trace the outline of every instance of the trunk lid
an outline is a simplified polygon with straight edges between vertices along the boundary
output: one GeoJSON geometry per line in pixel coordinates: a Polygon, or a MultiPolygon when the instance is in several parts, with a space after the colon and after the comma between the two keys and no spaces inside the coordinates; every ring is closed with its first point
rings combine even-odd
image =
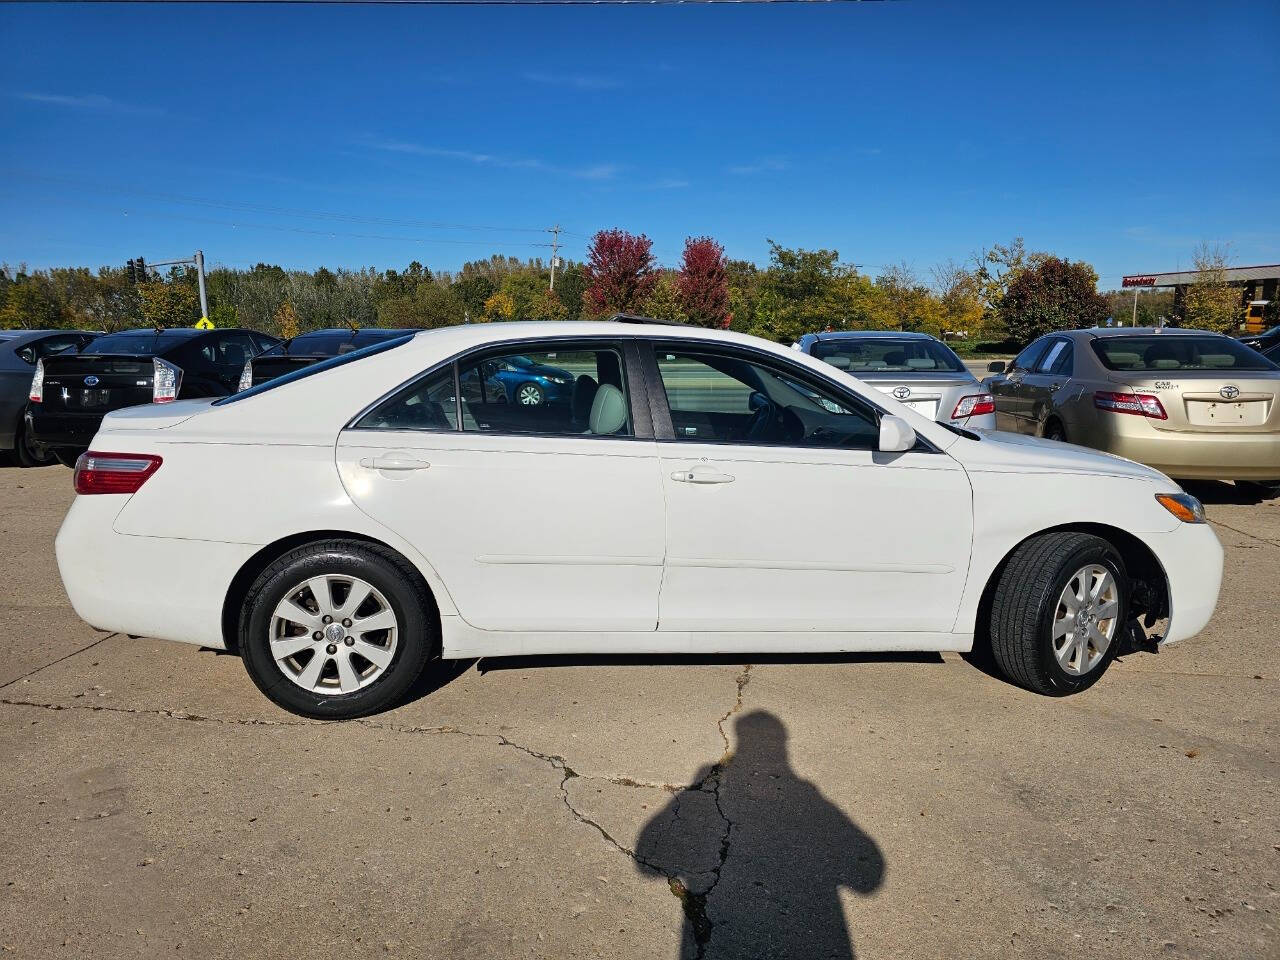
{"type": "Polygon", "coordinates": [[[870,374],[863,371],[858,371],[851,374],[881,392],[891,396],[921,414],[935,420],[948,418],[960,396],[970,393],[982,392],[981,384],[971,375],[959,373],[931,374],[896,373],[870,374]]]}
{"type": "Polygon", "coordinates": [[[1166,374],[1154,372],[1114,377],[1119,392],[1135,392],[1156,396],[1167,413],[1167,420],[1149,419],[1149,423],[1158,430],[1181,432],[1214,433],[1253,433],[1280,432],[1280,372],[1263,371],[1171,370],[1166,374]]]}
{"type": "Polygon", "coordinates": [[[105,412],[152,401],[153,381],[153,364],[151,355],[55,355],[44,358],[43,405],[48,410],[78,413],[105,412]]]}

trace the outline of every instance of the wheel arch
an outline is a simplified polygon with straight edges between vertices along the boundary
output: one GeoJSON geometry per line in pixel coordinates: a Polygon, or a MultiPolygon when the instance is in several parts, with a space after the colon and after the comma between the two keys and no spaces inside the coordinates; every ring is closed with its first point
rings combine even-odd
{"type": "Polygon", "coordinates": [[[1120,528],[1102,523],[1081,522],[1063,524],[1035,531],[1010,546],[989,574],[979,601],[974,628],[974,646],[989,644],[989,623],[992,601],[995,589],[1012,555],[1024,544],[1035,537],[1058,532],[1071,532],[1091,534],[1107,541],[1121,554],[1132,587],[1130,615],[1145,616],[1148,625],[1169,614],[1171,607],[1168,575],[1152,549],[1138,537],[1120,528]]]}
{"type": "Polygon", "coordinates": [[[418,585],[429,602],[427,617],[435,621],[438,637],[441,624],[439,603],[428,579],[413,560],[391,544],[366,534],[343,530],[320,529],[292,534],[264,546],[247,559],[231,580],[224,598],[221,616],[221,630],[226,649],[233,653],[239,653],[239,620],[248,591],[259,575],[274,561],[288,552],[311,543],[339,539],[368,544],[395,554],[415,573],[419,581],[418,585]]]}

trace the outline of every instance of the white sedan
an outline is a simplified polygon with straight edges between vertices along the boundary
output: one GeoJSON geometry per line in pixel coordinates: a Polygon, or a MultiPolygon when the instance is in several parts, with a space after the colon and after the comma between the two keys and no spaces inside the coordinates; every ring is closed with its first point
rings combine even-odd
{"type": "Polygon", "coordinates": [[[394,705],[435,657],[602,653],[789,653],[806,651],[965,651],[983,643],[1010,680],[1042,694],[1071,693],[1097,680],[1141,618],[1168,643],[1203,629],[1217,601],[1224,554],[1197,501],[1160,473],[1123,459],[1032,437],[972,433],[938,424],[826,363],[759,339],[686,327],[600,322],[470,325],[420,333],[336,357],[231,397],[139,406],[111,413],[75,470],[76,498],[56,540],[60,572],[77,613],[96,628],[236,650],[262,692],[286,709],[312,717],[349,718],[394,705]],[[553,367],[564,384],[536,405],[510,402],[521,375],[553,367]]]}

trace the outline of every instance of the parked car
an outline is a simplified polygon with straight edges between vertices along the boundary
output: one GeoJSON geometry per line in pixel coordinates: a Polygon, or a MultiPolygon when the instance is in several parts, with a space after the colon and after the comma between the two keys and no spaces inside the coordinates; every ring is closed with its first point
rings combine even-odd
{"type": "Polygon", "coordinates": [[[413,329],[353,328],[329,328],[304,333],[277,343],[244,363],[238,386],[240,391],[330,357],[353,351],[362,347],[418,332],[413,329]]]}
{"type": "MultiPolygon", "coordinates": [[[[537,359],[521,355],[513,355],[493,361],[485,370],[486,374],[503,385],[509,402],[527,406],[540,406],[544,404],[568,405],[572,402],[573,390],[576,378],[571,372],[537,359]]],[[[555,354],[553,350],[546,359],[554,359],[555,354]]]]}
{"type": "Polygon", "coordinates": [[[397,703],[432,659],[537,654],[791,653],[805,651],[964,651],[987,642],[1006,677],[1041,693],[1071,693],[1094,683],[1143,617],[1148,628],[1169,617],[1164,642],[1190,638],[1208,623],[1218,595],[1224,554],[1197,501],[1150,467],[1072,446],[1001,433],[976,433],[941,424],[813,356],[737,333],[607,322],[464,325],[394,340],[335,357],[229,397],[137,406],[108,414],[75,475],[77,496],[56,539],[58,566],[76,612],[97,628],[237,650],[259,689],[280,706],[307,716],[344,719],[397,703]],[[454,386],[472,370],[553,354],[590,396],[587,424],[545,418],[542,405],[468,403],[454,386]]]}
{"type": "Polygon", "coordinates": [[[928,334],[903,332],[859,331],[805,334],[794,347],[854,376],[932,419],[971,429],[994,429],[994,402],[978,380],[948,346],[928,334]]]}
{"type": "Polygon", "coordinates": [[[98,334],[76,330],[2,330],[0,334],[0,451],[6,451],[14,462],[23,467],[40,466],[55,462],[54,455],[46,448],[34,441],[25,420],[32,377],[37,363],[42,358],[66,351],[75,351],[95,338],[98,334]]]}
{"type": "Polygon", "coordinates": [[[1260,352],[1265,352],[1280,345],[1280,324],[1258,334],[1243,335],[1238,338],[1240,342],[1260,352]]]}
{"type": "Polygon", "coordinates": [[[33,441],[50,449],[61,462],[73,467],[77,457],[85,451],[107,412],[138,404],[171,402],[179,399],[224,396],[235,392],[246,360],[278,342],[278,338],[252,331],[233,329],[203,330],[191,328],[133,329],[96,337],[75,354],[65,353],[38,359],[30,383],[26,426],[33,441]]]}
{"type": "Polygon", "coordinates": [[[1153,466],[1176,479],[1240,480],[1274,492],[1280,476],[1280,367],[1235,339],[1219,334],[1186,329],[1099,328],[1046,335],[1034,341],[1008,365],[992,364],[994,376],[985,381],[995,399],[997,428],[1093,447],[1153,466]]]}

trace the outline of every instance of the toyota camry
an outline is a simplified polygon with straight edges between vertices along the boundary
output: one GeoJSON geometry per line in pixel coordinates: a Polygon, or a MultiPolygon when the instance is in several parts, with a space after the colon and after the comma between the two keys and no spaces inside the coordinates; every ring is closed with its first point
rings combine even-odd
{"type": "Polygon", "coordinates": [[[827,362],[756,338],[687,327],[598,322],[469,325],[401,337],[326,360],[232,396],[138,406],[108,413],[75,472],[76,497],[56,541],[60,572],[77,613],[96,628],[238,651],[252,680],[279,706],[310,717],[349,718],[393,706],[434,658],[546,654],[789,653],[807,651],[967,651],[982,643],[1009,680],[1043,694],[1069,694],[1093,684],[1140,628],[1166,643],[1194,636],[1213,614],[1221,579],[1222,550],[1198,502],[1160,472],[1117,457],[1032,437],[972,432],[936,421],[827,362]],[[525,362],[574,376],[572,404],[493,402],[458,385],[525,362]]]}

